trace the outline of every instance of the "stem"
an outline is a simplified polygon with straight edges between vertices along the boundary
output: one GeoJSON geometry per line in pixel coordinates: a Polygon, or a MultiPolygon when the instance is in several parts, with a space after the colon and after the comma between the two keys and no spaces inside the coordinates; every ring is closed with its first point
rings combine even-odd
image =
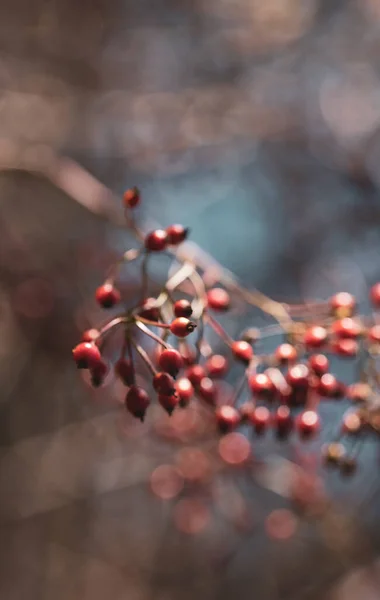
{"type": "Polygon", "coordinates": [[[247,380],[247,372],[245,372],[243,376],[241,378],[239,382],[234,395],[229,403],[231,406],[236,407],[237,402],[243,391],[247,380]]]}
{"type": "Polygon", "coordinates": [[[149,330],[143,323],[138,320],[138,321],[135,322],[135,324],[141,331],[152,339],[160,344],[165,348],[171,348],[171,345],[167,343],[162,339],[158,336],[149,330]]]}
{"type": "Polygon", "coordinates": [[[132,369],[132,372],[133,384],[135,384],[135,367],[133,354],[131,342],[130,333],[128,332],[125,339],[126,347],[128,353],[128,357],[130,361],[132,369]]]}
{"type": "Polygon", "coordinates": [[[157,375],[157,371],[154,366],[145,350],[138,344],[137,344],[133,338],[131,338],[131,342],[143,361],[150,371],[153,376],[157,375]]]}
{"type": "Polygon", "coordinates": [[[136,324],[139,322],[143,324],[164,329],[170,329],[170,325],[165,323],[158,322],[149,320],[137,315],[136,318],[136,324]]]}
{"type": "Polygon", "coordinates": [[[205,316],[206,321],[220,338],[221,338],[230,348],[234,341],[220,324],[220,323],[215,320],[208,312],[205,316]]]}
{"type": "Polygon", "coordinates": [[[118,325],[122,323],[128,323],[130,318],[126,317],[122,317],[118,316],[120,317],[116,317],[110,321],[99,331],[99,335],[98,338],[99,338],[110,331],[112,329],[118,325]]]}
{"type": "Polygon", "coordinates": [[[147,272],[148,263],[150,255],[148,252],[144,252],[141,268],[141,276],[142,280],[141,289],[141,302],[142,304],[147,295],[148,285],[148,270],[147,272]]]}

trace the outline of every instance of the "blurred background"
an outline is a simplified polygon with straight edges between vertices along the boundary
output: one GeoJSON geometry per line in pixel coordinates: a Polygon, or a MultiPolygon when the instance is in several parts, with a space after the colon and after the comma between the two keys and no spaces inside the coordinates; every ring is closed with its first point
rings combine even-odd
{"type": "MultiPolygon", "coordinates": [[[[241,535],[229,531],[220,515],[211,521],[209,496],[199,496],[177,509],[162,499],[176,494],[159,485],[161,470],[148,488],[152,472],[162,464],[170,465],[176,457],[173,439],[149,422],[139,428],[126,421],[121,406],[124,392],[115,383],[94,392],[81,379],[71,363],[71,350],[82,330],[103,318],[91,298],[117,254],[135,243],[123,226],[118,198],[127,187],[138,184],[145,198],[138,217],[146,223],[183,222],[191,228],[192,239],[245,282],[286,303],[325,298],[342,289],[356,294],[362,312],[368,312],[367,287],[380,279],[379,253],[380,243],[380,2],[376,0],[168,0],[129,2],[125,0],[4,0],[0,4],[0,382],[0,597],[6,600],[175,600],[199,598],[320,599],[342,600],[379,598],[377,555],[380,541],[377,439],[371,440],[362,453],[360,473],[349,483],[325,474],[320,483],[329,490],[332,503],[318,522],[288,513],[283,535],[274,534],[266,517],[285,507],[281,495],[226,474],[221,477],[221,497],[241,493],[254,524],[241,535]]],[[[199,466],[212,439],[194,439],[182,435],[180,441],[190,442],[193,463],[199,466]]],[[[124,292],[133,294],[138,283],[136,271],[124,279],[124,292]]],[[[281,452],[263,440],[260,455],[279,459],[281,452]]],[[[247,324],[241,317],[225,324],[233,336],[247,324]]],[[[208,468],[218,478],[221,470],[212,460],[208,468]]],[[[260,326],[266,322],[256,316],[253,324],[260,326]]],[[[349,378],[347,366],[339,376],[349,378]]]]}

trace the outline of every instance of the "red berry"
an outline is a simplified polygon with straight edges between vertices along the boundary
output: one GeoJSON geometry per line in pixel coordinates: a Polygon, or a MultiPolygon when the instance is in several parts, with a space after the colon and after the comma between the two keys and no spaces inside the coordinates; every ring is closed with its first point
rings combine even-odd
{"type": "Polygon", "coordinates": [[[368,337],[371,342],[380,343],[380,325],[373,325],[368,331],[368,337]]]}
{"type": "Polygon", "coordinates": [[[354,313],[356,305],[355,297],[351,294],[346,292],[339,292],[330,298],[330,306],[334,314],[340,318],[349,317],[354,313]]]}
{"type": "Polygon", "coordinates": [[[225,311],[229,308],[230,304],[230,297],[226,290],[219,288],[211,288],[207,293],[207,303],[208,307],[216,311],[225,311]]]}
{"type": "Polygon", "coordinates": [[[358,403],[363,403],[367,401],[372,393],[370,385],[366,383],[362,382],[357,382],[350,385],[347,390],[347,397],[351,400],[358,403]]]}
{"type": "Polygon", "coordinates": [[[266,373],[260,373],[256,374],[250,376],[248,381],[250,389],[254,395],[261,396],[270,396],[274,391],[274,387],[273,383],[266,373]]]}
{"type": "Polygon", "coordinates": [[[317,388],[318,393],[322,396],[332,398],[337,398],[343,395],[344,389],[342,385],[337,380],[335,376],[329,373],[325,373],[321,378],[318,383],[317,388]]]}
{"type": "Polygon", "coordinates": [[[208,377],[214,378],[223,377],[227,373],[228,369],[228,361],[224,356],[220,355],[213,355],[205,362],[205,367],[208,377]]]}
{"type": "Polygon", "coordinates": [[[126,208],[135,208],[140,202],[140,194],[139,189],[135,186],[125,191],[123,197],[124,204],[126,208]]]}
{"type": "Polygon", "coordinates": [[[250,362],[253,357],[253,349],[249,343],[242,340],[234,341],[231,346],[231,349],[235,358],[240,361],[246,364],[250,362]]]}
{"type": "Polygon", "coordinates": [[[242,423],[254,423],[255,404],[252,402],[246,402],[239,407],[239,411],[242,423]]]}
{"type": "Polygon", "coordinates": [[[183,242],[187,237],[189,233],[189,229],[184,227],[183,225],[178,224],[174,224],[166,228],[167,238],[168,244],[173,245],[177,245],[183,242]]]}
{"type": "Polygon", "coordinates": [[[159,367],[164,371],[168,373],[174,377],[176,377],[178,373],[183,366],[184,365],[184,361],[181,355],[177,350],[173,349],[166,349],[161,352],[158,361],[159,367]]]}
{"type": "Polygon", "coordinates": [[[358,433],[361,429],[363,424],[362,420],[360,416],[357,412],[349,412],[344,415],[342,423],[342,429],[344,433],[353,434],[358,433]]]}
{"type": "Polygon", "coordinates": [[[371,287],[370,294],[371,301],[375,308],[380,307],[380,282],[379,282],[375,284],[371,287]]]}
{"type": "Polygon", "coordinates": [[[145,248],[149,251],[159,252],[165,249],[167,245],[167,234],[165,230],[158,229],[151,232],[146,236],[145,241],[145,248]]]}
{"type": "Polygon", "coordinates": [[[153,386],[156,391],[160,394],[171,396],[175,393],[175,383],[172,377],[168,373],[162,372],[158,372],[153,378],[153,386]]]}
{"type": "Polygon", "coordinates": [[[178,396],[174,395],[169,395],[159,394],[158,396],[158,400],[160,404],[166,411],[169,415],[171,415],[174,409],[178,404],[180,400],[178,396]]]}
{"type": "Polygon", "coordinates": [[[201,365],[197,364],[188,368],[186,372],[186,376],[192,384],[196,387],[200,384],[200,382],[206,375],[205,368],[201,365]]]}
{"type": "Polygon", "coordinates": [[[86,342],[90,343],[94,342],[98,339],[99,335],[99,331],[95,328],[91,328],[83,332],[81,340],[82,342],[86,342]]]}
{"type": "Polygon", "coordinates": [[[316,411],[312,410],[307,410],[298,415],[296,422],[296,426],[300,434],[305,436],[313,434],[317,432],[320,426],[320,420],[318,415],[316,411]]]}
{"type": "Polygon", "coordinates": [[[334,334],[338,337],[343,338],[355,338],[359,336],[362,332],[362,328],[359,322],[351,318],[347,317],[336,321],[332,324],[332,330],[334,334]]]}
{"type": "Polygon", "coordinates": [[[240,415],[237,409],[231,406],[227,405],[223,405],[216,409],[215,414],[217,423],[219,430],[223,433],[227,433],[235,429],[239,425],[240,421],[240,415]]]}
{"type": "Polygon", "coordinates": [[[294,362],[297,358],[297,352],[296,348],[292,345],[287,343],[283,343],[276,348],[275,355],[275,359],[281,364],[286,364],[294,362]]]}
{"type": "Polygon", "coordinates": [[[149,297],[143,301],[139,310],[139,315],[143,318],[153,321],[160,321],[160,310],[157,306],[157,302],[155,298],[149,297]]]}
{"type": "Polygon", "coordinates": [[[185,377],[179,379],[176,383],[176,391],[179,398],[179,403],[181,407],[186,407],[188,404],[194,392],[194,390],[190,380],[185,377]]]}
{"type": "Polygon", "coordinates": [[[170,325],[170,329],[171,333],[178,337],[182,338],[188,335],[193,332],[196,327],[195,323],[184,317],[179,317],[174,319],[170,325]]]}
{"type": "Polygon", "coordinates": [[[308,364],[311,370],[318,376],[320,376],[328,372],[329,368],[329,360],[325,355],[321,354],[311,355],[308,361],[308,364]]]}
{"type": "Polygon", "coordinates": [[[78,369],[87,369],[95,367],[97,363],[101,362],[101,356],[100,352],[98,348],[94,343],[82,342],[75,347],[72,352],[75,363],[76,362],[78,369]]]}
{"type": "Polygon", "coordinates": [[[173,307],[175,316],[178,317],[184,317],[189,318],[192,314],[193,312],[191,304],[188,300],[184,299],[175,302],[173,307]]]}
{"type": "Polygon", "coordinates": [[[309,379],[310,372],[307,366],[300,363],[290,367],[287,373],[286,378],[289,385],[294,389],[306,388],[308,387],[309,379]]]}
{"type": "Polygon", "coordinates": [[[145,414],[150,402],[149,396],[145,390],[138,386],[134,385],[130,387],[130,388],[126,396],[126,407],[129,412],[134,416],[138,418],[142,421],[144,420],[145,414]]]}
{"type": "Polygon", "coordinates": [[[274,423],[278,433],[281,435],[285,435],[287,433],[292,429],[293,423],[293,419],[290,410],[288,406],[283,405],[278,407],[274,416],[274,423]]]}
{"type": "Polygon", "coordinates": [[[357,356],[359,350],[359,346],[356,340],[347,338],[343,338],[337,340],[333,343],[331,348],[334,353],[340,356],[349,358],[357,356]]]}
{"type": "Polygon", "coordinates": [[[202,399],[211,405],[215,404],[217,396],[217,389],[215,384],[209,377],[203,377],[199,383],[197,390],[202,399]]]}
{"type": "Polygon", "coordinates": [[[305,345],[309,348],[319,348],[325,344],[327,340],[327,331],[323,326],[316,325],[309,328],[305,333],[304,337],[304,341],[305,345]]]}
{"type": "Polygon", "coordinates": [[[116,363],[114,369],[116,374],[123,382],[126,386],[130,386],[134,384],[134,370],[132,362],[128,359],[124,358],[120,358],[116,363]]]}
{"type": "Polygon", "coordinates": [[[120,302],[121,298],[120,292],[114,286],[112,283],[106,283],[96,289],[95,296],[96,300],[101,307],[106,308],[111,308],[120,302]]]}
{"type": "Polygon", "coordinates": [[[101,360],[95,364],[90,370],[91,378],[91,382],[94,387],[100,387],[104,381],[106,374],[107,376],[108,369],[108,365],[102,360],[101,360]]]}
{"type": "Polygon", "coordinates": [[[257,434],[259,434],[264,432],[270,424],[271,419],[271,415],[268,409],[264,406],[260,406],[255,408],[254,412],[250,420],[254,427],[257,434]]]}

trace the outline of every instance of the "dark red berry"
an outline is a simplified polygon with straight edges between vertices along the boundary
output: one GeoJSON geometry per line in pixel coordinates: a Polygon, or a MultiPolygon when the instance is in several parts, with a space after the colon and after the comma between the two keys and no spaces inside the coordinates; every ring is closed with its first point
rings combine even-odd
{"type": "Polygon", "coordinates": [[[106,283],[96,289],[95,296],[96,300],[101,307],[106,308],[111,308],[120,302],[121,298],[120,292],[115,287],[112,283],[106,283]]]}
{"type": "Polygon", "coordinates": [[[235,429],[239,425],[240,421],[240,415],[237,409],[231,406],[227,405],[223,405],[216,409],[215,414],[216,420],[219,430],[223,433],[227,433],[235,429]]]}
{"type": "Polygon", "coordinates": [[[172,377],[168,373],[164,372],[158,372],[153,378],[153,386],[156,391],[160,394],[171,396],[175,393],[175,383],[172,377]]]}
{"type": "Polygon", "coordinates": [[[99,335],[99,331],[95,328],[91,328],[83,332],[81,340],[82,342],[86,342],[90,343],[94,342],[98,339],[99,335]]]}
{"type": "Polygon", "coordinates": [[[126,396],[126,407],[129,412],[134,416],[142,421],[143,421],[148,407],[150,403],[149,397],[147,393],[144,389],[138,386],[134,385],[130,387],[130,388],[126,396]]]}
{"type": "Polygon", "coordinates": [[[173,307],[175,316],[178,317],[183,317],[188,318],[192,315],[193,311],[191,304],[188,300],[184,299],[175,302],[173,307]]]}
{"type": "Polygon", "coordinates": [[[189,229],[184,227],[183,225],[178,224],[174,224],[166,228],[167,238],[168,244],[173,245],[177,245],[183,242],[187,237],[189,233],[189,229]]]}
{"type": "Polygon", "coordinates": [[[134,384],[135,377],[134,374],[134,369],[131,360],[124,358],[120,358],[116,363],[114,369],[116,374],[122,381],[126,386],[130,386],[134,384]]]}
{"type": "Polygon", "coordinates": [[[371,301],[375,308],[380,307],[380,282],[374,284],[371,289],[370,292],[370,297],[371,301]]]}
{"type": "Polygon", "coordinates": [[[146,236],[145,241],[145,248],[149,251],[159,252],[165,249],[167,245],[167,234],[165,230],[158,229],[151,232],[146,236]]]}
{"type": "Polygon", "coordinates": [[[368,331],[368,337],[370,341],[376,343],[376,344],[380,343],[380,324],[379,324],[371,327],[368,331]]]}
{"type": "Polygon", "coordinates": [[[160,310],[157,306],[157,302],[155,298],[149,297],[143,301],[139,310],[139,315],[143,318],[152,321],[160,321],[160,310]]]}
{"type": "Polygon", "coordinates": [[[87,369],[95,367],[101,360],[101,356],[100,352],[98,348],[94,343],[82,342],[75,347],[72,352],[75,363],[76,362],[78,369],[87,369]]]}
{"type": "Polygon", "coordinates": [[[177,350],[173,349],[164,349],[159,356],[158,363],[161,370],[166,372],[175,377],[183,366],[184,365],[184,361],[181,355],[177,350]]]}
{"type": "Polygon", "coordinates": [[[320,420],[318,415],[316,411],[312,410],[306,410],[298,415],[296,422],[296,426],[301,436],[306,436],[311,435],[315,433],[319,430],[320,424],[320,420]]]}
{"type": "Polygon", "coordinates": [[[210,405],[215,405],[217,397],[217,388],[214,382],[208,377],[205,377],[201,379],[197,388],[197,391],[201,398],[210,405]]]}
{"type": "Polygon", "coordinates": [[[350,317],[354,313],[356,306],[356,302],[355,298],[352,294],[345,292],[339,292],[330,298],[329,304],[334,315],[340,318],[350,317]]]}
{"type": "Polygon", "coordinates": [[[176,391],[179,398],[179,403],[181,407],[186,407],[194,393],[193,385],[191,384],[190,380],[185,377],[179,379],[176,383],[176,391]]]}
{"type": "Polygon", "coordinates": [[[275,351],[275,358],[279,363],[283,365],[287,364],[292,363],[297,359],[297,352],[296,348],[292,345],[287,343],[282,343],[284,344],[279,345],[275,351]]]}
{"type": "Polygon", "coordinates": [[[220,355],[213,355],[205,362],[205,368],[208,376],[212,378],[216,378],[223,377],[227,373],[228,369],[228,361],[224,356],[220,355]]]}
{"type": "Polygon", "coordinates": [[[231,346],[231,349],[235,358],[240,361],[246,364],[250,362],[253,357],[253,349],[249,343],[242,340],[234,341],[231,346]]]}
{"type": "Polygon", "coordinates": [[[205,368],[201,365],[197,364],[188,368],[186,372],[186,376],[193,385],[193,386],[197,387],[200,383],[200,382],[206,375],[205,368]]]}
{"type": "Polygon", "coordinates": [[[126,208],[135,208],[140,202],[140,194],[139,189],[135,186],[125,191],[123,197],[123,201],[126,208]]]}
{"type": "Polygon", "coordinates": [[[323,326],[315,325],[306,330],[304,337],[304,343],[307,348],[320,348],[326,343],[327,339],[327,331],[323,326]]]}
{"type": "Polygon", "coordinates": [[[325,397],[332,398],[337,398],[341,396],[344,392],[342,385],[338,381],[335,376],[329,373],[325,373],[320,379],[317,385],[317,390],[320,395],[325,397]]]}
{"type": "Polygon", "coordinates": [[[331,350],[336,354],[342,357],[351,358],[357,356],[359,350],[359,346],[357,341],[353,339],[348,338],[336,339],[331,346],[331,350]]]}
{"type": "Polygon", "coordinates": [[[308,387],[309,379],[310,372],[307,366],[300,363],[290,367],[286,375],[287,382],[293,389],[306,388],[308,387]]]}
{"type": "Polygon", "coordinates": [[[227,291],[221,288],[211,288],[207,293],[207,303],[208,307],[216,311],[225,311],[229,308],[230,304],[230,297],[227,291]]]}
{"type": "Polygon", "coordinates": [[[166,411],[170,416],[177,405],[178,405],[180,400],[178,396],[174,395],[169,395],[159,394],[158,397],[158,401],[160,404],[166,411]]]}
{"type": "Polygon", "coordinates": [[[330,364],[328,359],[325,355],[321,354],[311,355],[308,361],[308,364],[310,368],[317,376],[321,376],[328,372],[330,364]]]}
{"type": "Polygon", "coordinates": [[[263,396],[267,397],[272,395],[275,389],[273,383],[266,373],[260,373],[258,374],[254,374],[249,377],[248,383],[251,390],[253,394],[260,397],[263,396]]]}
{"type": "Polygon", "coordinates": [[[264,406],[260,406],[255,408],[254,412],[250,420],[254,427],[256,433],[261,434],[267,429],[270,424],[271,420],[271,415],[268,409],[264,406]]]}
{"type": "Polygon", "coordinates": [[[293,419],[290,410],[288,406],[283,405],[278,407],[274,416],[274,424],[277,431],[279,435],[284,435],[288,433],[292,429],[293,423],[293,419]]]}
{"type": "Polygon", "coordinates": [[[108,372],[108,365],[102,360],[98,361],[90,370],[91,380],[93,387],[100,387],[104,381],[105,378],[108,372]]]}
{"type": "Polygon", "coordinates": [[[336,337],[345,338],[355,338],[359,336],[362,332],[362,328],[359,322],[351,318],[347,317],[336,321],[332,325],[332,330],[336,337]]]}
{"type": "Polygon", "coordinates": [[[178,337],[182,338],[187,336],[195,330],[196,324],[188,319],[184,317],[179,317],[174,319],[170,325],[170,329],[171,333],[178,337]]]}

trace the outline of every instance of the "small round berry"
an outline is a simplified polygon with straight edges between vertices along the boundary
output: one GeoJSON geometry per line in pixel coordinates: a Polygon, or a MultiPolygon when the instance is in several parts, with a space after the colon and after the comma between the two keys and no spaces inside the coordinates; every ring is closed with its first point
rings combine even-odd
{"type": "Polygon", "coordinates": [[[234,341],[231,346],[231,349],[235,358],[245,364],[249,364],[249,363],[253,357],[253,349],[249,343],[242,340],[234,341]]]}
{"type": "Polygon", "coordinates": [[[374,284],[371,289],[370,292],[370,298],[372,303],[375,308],[380,307],[380,282],[374,284]]]}
{"type": "Polygon", "coordinates": [[[273,383],[266,373],[259,373],[258,374],[254,374],[249,377],[248,383],[251,390],[254,395],[267,397],[272,395],[275,389],[273,383]]]}
{"type": "Polygon", "coordinates": [[[179,405],[183,408],[187,406],[194,392],[193,386],[189,379],[183,377],[178,380],[175,385],[177,394],[179,398],[179,405]]]}
{"type": "Polygon", "coordinates": [[[180,353],[176,349],[169,348],[162,351],[159,356],[158,363],[161,370],[166,372],[175,377],[183,366],[184,365],[184,361],[180,353]]]}
{"type": "Polygon", "coordinates": [[[148,234],[145,239],[145,248],[149,251],[157,252],[162,251],[166,248],[167,244],[167,234],[165,230],[158,229],[153,231],[148,234]]]}
{"type": "Polygon", "coordinates": [[[356,301],[355,297],[351,294],[346,292],[339,292],[330,298],[329,304],[334,315],[339,318],[351,317],[355,310],[356,306],[356,301]]]}
{"type": "Polygon", "coordinates": [[[188,368],[186,372],[186,376],[192,384],[193,386],[197,387],[200,383],[202,379],[206,376],[205,368],[201,365],[197,364],[188,368]]]}
{"type": "Polygon", "coordinates": [[[124,193],[123,198],[124,206],[127,208],[135,208],[140,202],[140,193],[139,189],[135,186],[126,190],[124,193]]]}
{"type": "Polygon", "coordinates": [[[95,293],[95,298],[99,305],[106,309],[111,308],[120,302],[121,298],[121,295],[118,289],[111,283],[106,283],[99,287],[98,287],[95,293]]]}
{"type": "Polygon", "coordinates": [[[171,396],[175,393],[175,384],[174,380],[168,373],[164,372],[158,372],[153,378],[153,386],[156,391],[160,394],[171,396]]]}
{"type": "Polygon", "coordinates": [[[131,360],[124,358],[120,358],[116,363],[114,368],[116,376],[121,379],[121,380],[126,386],[130,386],[134,384],[135,377],[133,365],[131,360]]]}
{"type": "Polygon", "coordinates": [[[254,403],[249,401],[250,402],[246,402],[239,407],[239,411],[242,423],[254,423],[255,405],[254,403]]]}
{"type": "Polygon", "coordinates": [[[287,343],[282,343],[284,344],[279,345],[275,351],[275,357],[276,361],[283,365],[289,364],[294,362],[297,358],[297,351],[295,347],[291,344],[287,343]]]}
{"type": "Polygon", "coordinates": [[[106,376],[108,372],[108,365],[102,360],[98,361],[90,370],[91,380],[93,387],[100,387],[103,383],[106,376]]]}
{"type": "Polygon", "coordinates": [[[98,348],[94,343],[82,342],[75,347],[72,352],[74,360],[76,363],[78,369],[87,369],[95,367],[97,363],[101,362],[101,356],[100,352],[98,348]]]}
{"type": "Polygon", "coordinates": [[[372,392],[370,385],[366,383],[362,382],[357,382],[348,386],[347,393],[347,397],[352,401],[358,403],[365,403],[369,398],[372,392]]]}
{"type": "Polygon", "coordinates": [[[380,343],[380,324],[371,327],[368,331],[368,339],[372,342],[378,344],[380,343]]]}
{"type": "Polygon", "coordinates": [[[219,430],[223,433],[227,433],[235,429],[239,425],[240,421],[240,415],[237,409],[231,406],[227,405],[223,405],[216,409],[215,414],[216,420],[219,430]]]}
{"type": "Polygon", "coordinates": [[[151,297],[147,297],[141,304],[141,307],[138,312],[141,317],[151,321],[160,321],[160,310],[157,306],[157,302],[155,298],[151,297]]]}
{"type": "Polygon", "coordinates": [[[211,356],[205,363],[205,368],[208,376],[212,378],[216,378],[223,377],[227,373],[228,369],[228,361],[224,356],[216,354],[211,356]]]}
{"type": "Polygon", "coordinates": [[[254,427],[257,434],[261,434],[267,429],[270,424],[271,420],[271,415],[268,409],[264,406],[260,406],[255,408],[254,412],[250,420],[254,427]]]}
{"type": "Polygon", "coordinates": [[[336,321],[332,325],[332,330],[336,337],[345,338],[355,338],[359,336],[362,332],[362,328],[359,322],[351,318],[347,317],[336,321]]]}
{"type": "Polygon", "coordinates": [[[337,398],[341,396],[344,391],[341,384],[338,381],[335,376],[329,373],[325,373],[320,379],[317,386],[317,390],[320,395],[325,397],[332,398],[337,398]]]}
{"type": "Polygon", "coordinates": [[[225,311],[229,308],[230,304],[230,297],[227,291],[222,288],[211,288],[207,293],[207,306],[213,310],[221,312],[225,311]]]}
{"type": "Polygon", "coordinates": [[[149,397],[146,391],[142,388],[133,384],[130,388],[126,396],[126,407],[129,412],[134,416],[142,421],[143,421],[148,407],[150,403],[149,397]]]}
{"type": "Polygon", "coordinates": [[[89,343],[96,342],[100,334],[98,330],[96,328],[92,328],[83,332],[81,340],[83,342],[87,342],[89,343]]]}
{"type": "Polygon", "coordinates": [[[298,415],[296,422],[297,429],[302,436],[307,436],[313,434],[317,432],[320,426],[320,420],[318,415],[316,411],[312,410],[306,410],[298,415]]]}
{"type": "Polygon", "coordinates": [[[190,318],[193,312],[193,310],[191,304],[188,300],[184,299],[182,299],[175,302],[173,307],[175,316],[177,317],[181,317],[190,318]]]}
{"type": "Polygon", "coordinates": [[[306,330],[304,337],[304,342],[307,348],[320,348],[326,343],[327,339],[327,331],[323,326],[315,325],[306,330]]]}
{"type": "Polygon", "coordinates": [[[361,430],[363,423],[358,412],[352,412],[350,411],[345,414],[343,418],[342,425],[342,429],[344,433],[353,434],[357,434],[361,430]]]}
{"type": "Polygon", "coordinates": [[[245,330],[244,330],[241,336],[241,339],[251,344],[253,344],[258,341],[261,337],[261,333],[259,329],[254,327],[251,327],[245,330]]]}
{"type": "Polygon", "coordinates": [[[337,442],[333,442],[326,445],[322,448],[322,452],[324,460],[327,464],[332,465],[338,465],[345,453],[344,447],[341,443],[337,442]]]}
{"type": "Polygon", "coordinates": [[[167,243],[171,245],[177,245],[183,242],[187,237],[189,233],[189,229],[184,227],[183,225],[178,224],[174,224],[166,228],[167,239],[167,243]]]}
{"type": "Polygon", "coordinates": [[[318,376],[322,376],[324,374],[328,372],[330,364],[328,358],[323,354],[316,354],[309,357],[308,365],[313,372],[318,376]]]}
{"type": "Polygon", "coordinates": [[[216,400],[217,396],[217,388],[214,382],[208,377],[203,377],[199,383],[197,390],[202,399],[210,405],[215,405],[216,400]]]}
{"type": "Polygon", "coordinates": [[[179,317],[174,319],[170,325],[170,330],[172,334],[178,337],[182,338],[187,336],[195,330],[196,324],[188,319],[184,317],[179,317]]]}
{"type": "Polygon", "coordinates": [[[280,405],[277,409],[274,416],[274,424],[278,434],[283,436],[290,432],[293,426],[293,419],[289,407],[284,405],[280,405]]]}
{"type": "Polygon", "coordinates": [[[334,341],[331,347],[332,351],[339,356],[343,357],[348,358],[356,357],[359,350],[359,346],[357,341],[353,339],[347,338],[342,338],[334,341]]]}
{"type": "Polygon", "coordinates": [[[180,400],[178,396],[173,394],[171,395],[159,394],[158,397],[158,401],[159,403],[165,410],[169,415],[170,416],[175,408],[179,403],[180,400]]]}
{"type": "Polygon", "coordinates": [[[309,383],[309,378],[310,372],[307,365],[299,363],[290,367],[286,375],[286,379],[289,385],[294,389],[307,388],[309,383]]]}

